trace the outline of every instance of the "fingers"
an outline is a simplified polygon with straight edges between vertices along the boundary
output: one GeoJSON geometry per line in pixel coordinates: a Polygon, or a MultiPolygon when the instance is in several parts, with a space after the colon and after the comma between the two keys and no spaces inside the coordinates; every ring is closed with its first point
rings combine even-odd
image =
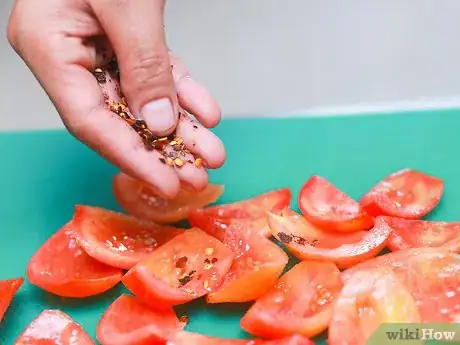
{"type": "Polygon", "coordinates": [[[164,5],[164,0],[92,0],[91,4],[96,15],[108,37],[114,49],[119,64],[122,88],[131,110],[135,115],[144,119],[153,133],[159,135],[166,135],[171,133],[177,125],[178,114],[176,92],[165,38],[163,21],[164,5]]]}

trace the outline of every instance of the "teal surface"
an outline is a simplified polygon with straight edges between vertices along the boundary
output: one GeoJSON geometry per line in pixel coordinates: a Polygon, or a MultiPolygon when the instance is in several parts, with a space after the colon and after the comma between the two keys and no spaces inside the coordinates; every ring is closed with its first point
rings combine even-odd
{"type": "MultiPolygon", "coordinates": [[[[226,184],[226,192],[219,202],[231,202],[284,186],[291,187],[295,195],[302,184],[312,174],[320,174],[357,199],[375,183],[393,171],[408,167],[421,170],[445,179],[446,191],[440,206],[428,217],[446,220],[460,220],[460,110],[352,117],[292,119],[253,119],[225,121],[215,130],[227,146],[229,160],[221,170],[211,172],[211,182],[226,184]]],[[[118,210],[111,188],[111,179],[116,170],[66,133],[56,132],[6,133],[0,134],[1,177],[0,184],[0,279],[23,276],[29,258],[50,235],[71,218],[74,204],[96,205],[118,210]]],[[[101,296],[80,300],[63,299],[43,292],[26,282],[14,300],[0,329],[0,344],[12,344],[22,330],[45,308],[58,308],[66,312],[84,327],[91,336],[95,335],[96,324],[106,308],[124,289],[120,286],[101,296]]],[[[200,301],[179,309],[190,316],[189,330],[226,338],[248,336],[239,329],[239,319],[248,305],[235,305],[207,306],[200,301]]]]}

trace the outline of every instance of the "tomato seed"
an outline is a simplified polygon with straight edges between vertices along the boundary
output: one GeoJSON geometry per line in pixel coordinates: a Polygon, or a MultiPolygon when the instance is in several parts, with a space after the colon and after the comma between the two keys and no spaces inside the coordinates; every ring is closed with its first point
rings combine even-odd
{"type": "Polygon", "coordinates": [[[207,255],[212,255],[214,252],[214,248],[210,247],[211,248],[206,248],[205,253],[207,255]]]}

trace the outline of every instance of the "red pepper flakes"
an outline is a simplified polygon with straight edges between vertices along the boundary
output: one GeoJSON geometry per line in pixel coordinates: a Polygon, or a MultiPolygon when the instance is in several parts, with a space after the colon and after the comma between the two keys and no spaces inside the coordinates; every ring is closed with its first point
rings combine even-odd
{"type": "Polygon", "coordinates": [[[184,324],[185,327],[189,322],[189,317],[186,315],[182,315],[179,319],[180,322],[184,324]]]}

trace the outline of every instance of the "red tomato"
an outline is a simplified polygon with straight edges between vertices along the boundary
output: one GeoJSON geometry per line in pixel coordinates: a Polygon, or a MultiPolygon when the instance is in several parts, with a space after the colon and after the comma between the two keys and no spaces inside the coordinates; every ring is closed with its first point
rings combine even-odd
{"type": "Polygon", "coordinates": [[[80,298],[95,295],[107,291],[120,282],[122,275],[121,270],[104,264],[97,261],[91,257],[80,247],[75,239],[71,235],[72,223],[70,222],[61,229],[46,241],[38,251],[34,254],[29,263],[27,269],[27,277],[31,283],[47,291],[60,296],[80,298]]]}
{"type": "MultiPolygon", "coordinates": [[[[287,188],[277,190],[262,194],[253,198],[230,204],[219,205],[213,206],[203,209],[196,210],[190,213],[189,220],[193,227],[197,227],[211,234],[217,234],[225,230],[234,219],[251,221],[255,220],[266,221],[267,211],[276,212],[284,208],[289,206],[292,196],[291,191],[287,188]]],[[[264,237],[271,237],[269,226],[265,222],[265,226],[258,227],[254,228],[264,237]]]]}
{"type": "Polygon", "coordinates": [[[410,169],[404,169],[390,175],[371,189],[360,201],[361,207],[370,215],[375,216],[386,215],[409,219],[417,219],[423,217],[434,209],[438,204],[442,197],[444,189],[444,183],[441,179],[410,169]]]}
{"type": "Polygon", "coordinates": [[[288,257],[284,251],[278,246],[269,240],[258,235],[259,231],[252,229],[262,225],[258,220],[253,222],[245,221],[241,222],[237,220],[230,224],[225,233],[220,233],[218,239],[228,246],[232,250],[235,255],[235,259],[221,286],[214,292],[207,295],[207,303],[246,302],[255,300],[271,288],[281,274],[288,261],[288,257]]]}
{"type": "Polygon", "coordinates": [[[155,308],[163,308],[185,303],[203,296],[217,289],[220,285],[224,276],[229,270],[234,257],[230,249],[216,239],[196,228],[192,228],[177,236],[167,243],[160,247],[146,258],[131,269],[123,278],[123,282],[128,289],[140,298],[155,308]]]}
{"type": "Polygon", "coordinates": [[[300,209],[307,220],[324,230],[343,232],[350,232],[370,229],[373,225],[373,219],[362,210],[358,203],[345,194],[324,178],[315,175],[306,182],[301,189],[298,202],[300,209]]]}
{"type": "Polygon", "coordinates": [[[209,184],[205,189],[199,192],[189,190],[182,188],[179,194],[173,200],[167,200],[159,197],[152,187],[123,173],[120,173],[114,177],[113,187],[116,199],[120,206],[128,213],[136,217],[160,223],[171,223],[186,219],[191,211],[201,208],[218,200],[223,193],[224,189],[222,185],[209,184]]]}
{"type": "Polygon", "coordinates": [[[17,278],[6,280],[0,280],[0,322],[1,322],[12,300],[16,293],[22,285],[25,279],[21,278],[17,278]]]}
{"type": "Polygon", "coordinates": [[[269,222],[273,235],[281,242],[295,255],[302,260],[312,260],[329,261],[333,262],[340,268],[346,268],[375,256],[384,248],[391,231],[383,219],[377,217],[374,228],[368,231],[364,231],[349,233],[328,233],[317,228],[303,217],[290,209],[286,209],[281,212],[281,215],[269,214],[269,222]]]}
{"type": "Polygon", "coordinates": [[[358,271],[365,270],[377,267],[386,268],[391,268],[406,285],[412,294],[418,307],[423,322],[434,322],[432,323],[452,322],[457,319],[460,313],[460,256],[449,251],[438,248],[417,248],[397,251],[377,257],[373,259],[355,266],[347,270],[342,273],[342,279],[347,282],[353,274],[358,271]]]}
{"type": "Polygon", "coordinates": [[[73,222],[73,226],[74,236],[78,239],[79,243],[88,254],[99,261],[108,265],[124,269],[130,269],[137,263],[150,254],[160,246],[183,232],[183,230],[177,228],[166,226],[161,226],[154,223],[100,208],[94,207],[77,205],[75,211],[73,222]]]}
{"type": "Polygon", "coordinates": [[[62,312],[57,310],[45,310],[28,326],[15,343],[15,345],[95,345],[95,343],[81,327],[81,326],[72,320],[69,316],[62,312]]]}
{"type": "Polygon", "coordinates": [[[348,281],[339,295],[334,306],[328,334],[328,345],[365,345],[367,341],[383,323],[417,323],[421,322],[416,303],[405,285],[391,270],[379,269],[356,272],[348,281]]]}
{"type": "Polygon", "coordinates": [[[314,345],[314,342],[303,336],[297,335],[294,336],[276,340],[260,340],[258,339],[254,340],[232,339],[224,339],[206,336],[200,334],[187,332],[183,331],[184,332],[179,332],[169,340],[168,339],[167,345],[314,345]]]}
{"type": "Polygon", "coordinates": [[[406,220],[401,218],[385,217],[385,220],[392,230],[387,247],[393,251],[411,248],[434,247],[438,247],[447,248],[455,252],[460,252],[460,222],[452,222],[452,223],[437,221],[411,220],[406,220]]]}
{"type": "Polygon", "coordinates": [[[135,297],[123,293],[118,299],[116,299],[103,315],[97,326],[97,339],[103,345],[162,345],[171,332],[176,332],[183,329],[183,325],[178,319],[173,309],[166,309],[159,312],[152,309],[135,297]]]}
{"type": "Polygon", "coordinates": [[[332,306],[335,299],[342,287],[340,272],[334,264],[329,262],[309,261],[303,261],[295,266],[282,277],[278,281],[268,292],[258,299],[241,320],[241,327],[252,335],[271,339],[296,334],[302,334],[309,337],[313,337],[321,333],[328,327],[332,312],[332,306]]]}

